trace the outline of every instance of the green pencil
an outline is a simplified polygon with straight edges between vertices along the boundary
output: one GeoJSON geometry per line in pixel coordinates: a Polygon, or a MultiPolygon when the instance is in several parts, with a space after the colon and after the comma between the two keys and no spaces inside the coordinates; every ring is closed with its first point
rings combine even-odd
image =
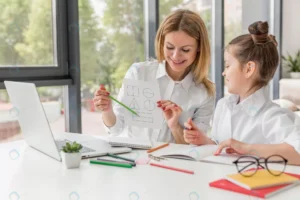
{"type": "Polygon", "coordinates": [[[90,160],[90,163],[93,164],[98,164],[103,165],[114,166],[128,168],[132,168],[132,165],[131,164],[119,163],[114,162],[110,162],[95,160],[90,160]]]}
{"type": "Polygon", "coordinates": [[[139,116],[136,112],[124,104],[113,97],[112,96],[108,96],[108,97],[116,102],[125,108],[129,111],[137,116],[139,116]]]}
{"type": "Polygon", "coordinates": [[[123,157],[108,153],[107,155],[110,157],[111,157],[124,160],[134,163],[135,163],[135,160],[123,157]]]}

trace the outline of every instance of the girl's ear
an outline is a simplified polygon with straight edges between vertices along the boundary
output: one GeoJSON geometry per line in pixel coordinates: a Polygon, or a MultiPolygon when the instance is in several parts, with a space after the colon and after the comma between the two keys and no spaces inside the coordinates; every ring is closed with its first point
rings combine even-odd
{"type": "Polygon", "coordinates": [[[254,75],[257,68],[257,66],[255,62],[251,61],[250,61],[245,65],[244,70],[243,68],[245,78],[247,78],[247,79],[251,77],[253,77],[253,75],[254,75]]]}

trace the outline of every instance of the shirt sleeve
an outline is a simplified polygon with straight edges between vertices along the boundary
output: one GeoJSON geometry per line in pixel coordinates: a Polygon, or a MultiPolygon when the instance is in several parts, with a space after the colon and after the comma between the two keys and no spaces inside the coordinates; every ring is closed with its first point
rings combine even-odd
{"type": "Polygon", "coordinates": [[[224,99],[220,99],[217,104],[213,117],[212,124],[212,129],[211,133],[209,137],[217,144],[219,144],[219,141],[217,135],[217,129],[219,122],[219,120],[222,108],[223,108],[224,103],[224,99]]]}
{"type": "MultiPolygon", "coordinates": [[[[109,127],[108,127],[104,124],[106,131],[110,134],[116,136],[121,134],[124,128],[124,116],[125,108],[122,106],[114,102],[113,101],[114,107],[113,105],[113,110],[116,116],[116,122],[113,126],[109,127]]],[[[125,75],[124,79],[134,79],[134,80],[138,78],[139,67],[135,62],[128,70],[125,75]]],[[[117,98],[120,102],[123,102],[124,98],[124,84],[122,84],[122,85],[117,98]]]]}
{"type": "Polygon", "coordinates": [[[278,107],[275,107],[266,112],[263,118],[263,124],[262,122],[264,136],[270,143],[271,144],[277,144],[284,143],[284,142],[292,146],[299,154],[300,152],[300,117],[295,114],[287,109],[282,108],[278,107]]]}
{"type": "Polygon", "coordinates": [[[209,96],[205,102],[198,108],[196,109],[192,119],[196,126],[201,130],[206,133],[210,127],[210,121],[214,110],[215,102],[215,96],[213,95],[214,96],[209,96]]]}

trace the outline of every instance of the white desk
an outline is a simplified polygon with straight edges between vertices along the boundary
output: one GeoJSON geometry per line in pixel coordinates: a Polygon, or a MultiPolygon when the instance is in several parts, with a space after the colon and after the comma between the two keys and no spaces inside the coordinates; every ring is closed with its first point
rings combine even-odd
{"type": "MultiPolygon", "coordinates": [[[[229,173],[236,173],[235,166],[229,166],[181,160],[171,160],[178,167],[194,170],[196,174],[192,175],[146,165],[139,165],[131,169],[124,168],[90,164],[88,160],[83,160],[79,169],[65,169],[61,163],[31,148],[23,141],[18,141],[0,145],[0,154],[1,158],[0,171],[0,200],[7,200],[70,200],[149,200],[204,200],[208,199],[253,200],[258,198],[209,187],[208,183],[212,181],[220,178],[229,173]]],[[[269,199],[299,199],[300,193],[300,185],[282,193],[269,199]]],[[[133,158],[146,156],[146,151],[136,151],[129,154],[133,158]]],[[[300,173],[300,167],[291,166],[287,166],[286,172],[300,173]]]]}

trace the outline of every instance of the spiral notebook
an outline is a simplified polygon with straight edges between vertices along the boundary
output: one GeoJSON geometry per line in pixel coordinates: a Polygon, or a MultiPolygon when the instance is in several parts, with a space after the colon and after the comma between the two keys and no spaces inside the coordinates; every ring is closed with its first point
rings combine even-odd
{"type": "Polygon", "coordinates": [[[127,147],[141,149],[151,149],[152,147],[151,141],[149,140],[136,138],[122,137],[109,137],[109,144],[112,146],[127,147]]]}

